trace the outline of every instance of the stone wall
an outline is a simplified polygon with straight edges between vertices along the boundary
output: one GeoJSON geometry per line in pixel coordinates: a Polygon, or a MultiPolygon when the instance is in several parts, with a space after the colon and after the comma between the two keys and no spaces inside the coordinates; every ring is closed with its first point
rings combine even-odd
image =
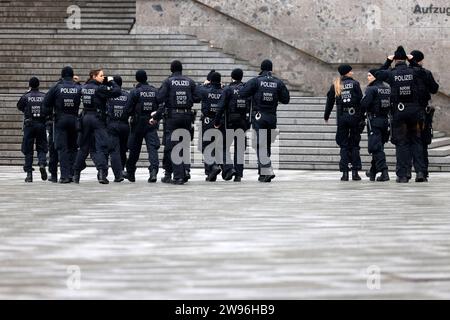
{"type": "Polygon", "coordinates": [[[428,11],[432,2],[434,8],[450,7],[447,0],[422,1],[404,0],[391,1],[379,0],[363,1],[349,0],[343,1],[275,0],[137,0],[137,15],[135,33],[176,32],[192,34],[209,41],[211,45],[249,61],[257,67],[263,58],[269,57],[274,61],[276,73],[285,78],[305,92],[316,95],[324,95],[336,73],[337,65],[343,62],[351,63],[354,67],[357,80],[366,83],[365,75],[368,69],[384,61],[386,56],[394,51],[397,45],[402,44],[407,50],[420,49],[425,53],[427,67],[432,70],[441,86],[441,93],[433,98],[433,104],[438,107],[437,128],[450,131],[450,112],[448,108],[450,101],[450,70],[445,56],[450,50],[450,13],[430,13],[422,14],[414,13],[416,5],[428,11]]]}

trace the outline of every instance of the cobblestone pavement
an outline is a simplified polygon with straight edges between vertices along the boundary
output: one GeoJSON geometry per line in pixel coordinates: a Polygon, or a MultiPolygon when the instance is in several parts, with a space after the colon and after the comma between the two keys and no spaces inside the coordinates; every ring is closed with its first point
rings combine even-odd
{"type": "Polygon", "coordinates": [[[95,180],[95,170],[89,169],[83,174],[81,184],[60,185],[39,181],[36,170],[33,184],[24,184],[24,174],[19,167],[0,167],[0,298],[14,299],[18,298],[183,299],[223,299],[384,298],[450,299],[450,174],[438,173],[432,175],[429,183],[421,184],[371,183],[366,178],[360,182],[339,182],[339,172],[307,171],[279,171],[275,180],[269,184],[257,183],[255,171],[248,171],[242,183],[226,182],[206,183],[200,170],[194,170],[192,182],[183,186],[148,184],[146,169],[138,170],[137,183],[100,185],[95,180]]]}

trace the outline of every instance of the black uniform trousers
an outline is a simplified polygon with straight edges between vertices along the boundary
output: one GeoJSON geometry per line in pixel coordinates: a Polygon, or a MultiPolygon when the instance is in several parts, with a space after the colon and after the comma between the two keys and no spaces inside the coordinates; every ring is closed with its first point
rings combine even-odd
{"type": "MultiPolygon", "coordinates": [[[[233,159],[233,166],[238,176],[243,177],[244,166],[245,156],[245,151],[247,147],[247,142],[245,136],[243,141],[238,141],[239,137],[235,136],[233,140],[230,141],[226,140],[226,152],[229,152],[231,144],[234,143],[233,152],[234,152],[233,159]],[[244,144],[244,150],[238,150],[239,143],[244,144]]],[[[245,118],[245,115],[237,114],[235,115],[229,115],[229,119],[227,120],[227,124],[226,129],[238,130],[241,129],[245,133],[248,129],[248,124],[245,118]]]]}
{"type": "Polygon", "coordinates": [[[349,172],[349,162],[352,166],[352,170],[361,170],[362,168],[360,153],[360,149],[361,133],[359,125],[361,120],[361,116],[357,114],[350,115],[347,111],[338,112],[337,121],[336,143],[340,146],[340,159],[339,168],[341,172],[349,172]]]}
{"type": "Polygon", "coordinates": [[[73,175],[73,166],[75,159],[77,151],[77,124],[78,118],[76,115],[66,114],[60,114],[56,116],[55,125],[55,133],[54,138],[55,147],[58,153],[58,157],[60,164],[61,178],[66,179],[70,179],[73,175]]]}
{"type": "Polygon", "coordinates": [[[416,173],[420,172],[425,173],[425,164],[422,138],[423,120],[423,108],[413,105],[406,106],[402,112],[395,108],[393,115],[393,127],[392,138],[393,142],[396,146],[396,159],[397,163],[396,168],[396,173],[398,177],[408,177],[410,165],[413,162],[416,173]]]}
{"type": "Polygon", "coordinates": [[[36,149],[38,158],[38,162],[39,166],[47,166],[47,159],[46,155],[48,151],[48,146],[47,139],[45,122],[37,120],[29,120],[26,124],[23,129],[24,134],[23,137],[22,148],[22,152],[25,157],[25,164],[23,168],[24,172],[32,172],[33,159],[34,151],[34,145],[36,145],[36,149]]]}
{"type": "Polygon", "coordinates": [[[384,170],[388,170],[384,148],[386,142],[389,141],[389,123],[388,116],[383,116],[372,116],[367,120],[371,123],[367,125],[368,141],[368,151],[372,156],[371,166],[370,171],[375,174],[384,170]]]}
{"type": "Polygon", "coordinates": [[[92,147],[92,138],[95,142],[95,150],[93,160],[96,166],[97,170],[102,170],[107,171],[108,167],[109,139],[105,123],[95,111],[90,112],[88,111],[83,115],[82,119],[81,130],[79,138],[79,150],[77,154],[74,166],[74,170],[78,172],[82,171],[85,166],[85,161],[92,147]]]}
{"type": "Polygon", "coordinates": [[[191,128],[192,114],[191,112],[182,112],[184,113],[170,112],[169,110],[169,114],[165,120],[166,121],[165,125],[166,127],[165,131],[166,135],[165,140],[165,149],[168,158],[173,171],[173,178],[176,180],[184,180],[187,173],[190,167],[190,140],[191,136],[190,132],[191,128]],[[172,149],[182,140],[176,141],[172,141],[172,135],[174,131],[179,129],[183,130],[188,141],[184,141],[185,145],[189,145],[189,151],[188,155],[184,155],[184,151],[185,150],[181,149],[178,155],[181,159],[174,159],[172,156],[172,149]],[[188,158],[189,156],[189,161],[183,161],[184,157],[188,158]]]}
{"type": "Polygon", "coordinates": [[[149,167],[148,166],[149,171],[155,170],[158,172],[159,168],[159,164],[158,151],[160,147],[160,143],[157,131],[158,129],[158,125],[152,126],[148,123],[150,118],[146,117],[143,117],[139,119],[138,118],[136,123],[131,126],[131,131],[130,136],[128,141],[129,153],[129,158],[126,165],[127,172],[134,173],[136,170],[136,165],[139,159],[143,141],[145,140],[148,155],[149,167]]]}
{"type": "Polygon", "coordinates": [[[48,136],[48,144],[49,158],[48,165],[50,174],[56,176],[58,171],[58,164],[59,160],[58,157],[58,153],[55,146],[55,134],[54,125],[55,124],[51,123],[52,124],[47,126],[48,136]]]}
{"type": "Polygon", "coordinates": [[[107,125],[107,129],[110,140],[110,156],[111,166],[115,176],[117,178],[121,176],[126,164],[127,158],[127,146],[130,130],[130,128],[127,121],[115,120],[110,120],[107,125]]]}
{"type": "Polygon", "coordinates": [[[272,136],[272,130],[277,129],[277,118],[275,113],[259,111],[255,116],[253,120],[253,126],[256,132],[256,147],[258,163],[258,175],[272,175],[273,173],[272,163],[270,158],[271,156],[271,146],[273,137],[272,136]]]}

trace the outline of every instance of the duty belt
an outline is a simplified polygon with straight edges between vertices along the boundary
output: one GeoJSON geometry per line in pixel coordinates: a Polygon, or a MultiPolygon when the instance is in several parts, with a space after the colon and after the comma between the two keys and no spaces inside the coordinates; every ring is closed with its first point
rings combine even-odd
{"type": "Polygon", "coordinates": [[[347,108],[342,108],[342,112],[347,112],[351,115],[357,114],[356,113],[356,109],[353,107],[349,107],[347,108]]]}

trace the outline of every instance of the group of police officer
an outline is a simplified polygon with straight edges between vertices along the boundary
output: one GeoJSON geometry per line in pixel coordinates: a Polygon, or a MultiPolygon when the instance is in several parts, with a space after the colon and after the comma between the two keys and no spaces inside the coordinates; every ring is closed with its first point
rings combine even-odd
{"type": "MultiPolygon", "coordinates": [[[[149,84],[146,72],[142,69],[136,72],[137,85],[129,92],[123,90],[121,76],[106,77],[102,69],[92,70],[86,83],[82,85],[70,66],[62,68],[60,80],[45,94],[39,90],[39,79],[34,77],[29,80],[30,90],[18,101],[18,109],[24,113],[24,134],[22,148],[25,158],[26,182],[32,182],[34,144],[38,155],[38,163],[42,180],[47,180],[47,152],[49,151],[50,182],[57,182],[58,162],[60,167],[60,183],[80,183],[80,173],[86,168],[86,157],[90,155],[98,171],[97,178],[100,184],[108,184],[108,164],[110,159],[115,182],[121,182],[126,179],[134,183],[136,167],[144,139],[146,144],[149,164],[149,183],[156,183],[159,167],[158,151],[160,142],[157,132],[160,122],[163,118],[163,138],[164,150],[163,159],[164,177],[160,180],[165,183],[184,184],[190,179],[190,159],[189,150],[173,150],[183,139],[174,138],[178,129],[188,133],[190,141],[193,137],[193,124],[196,116],[192,108],[195,103],[201,103],[202,136],[210,129],[225,135],[225,130],[248,130],[252,125],[256,132],[257,141],[259,182],[269,182],[275,177],[270,160],[271,131],[277,127],[276,114],[278,103],[289,104],[290,94],[284,83],[272,75],[273,63],[269,60],[262,61],[260,75],[243,84],[243,70],[237,68],[231,73],[232,83],[223,88],[220,73],[212,70],[204,84],[197,84],[191,79],[183,75],[183,67],[181,61],[176,60],[171,63],[171,74],[158,89],[149,84]],[[180,156],[175,159],[173,153],[180,156]],[[80,113],[81,102],[83,107],[80,113]]],[[[235,148],[234,159],[229,159],[229,149],[233,140],[222,144],[223,152],[213,152],[213,161],[205,162],[206,181],[215,181],[221,172],[223,180],[241,181],[244,169],[242,152],[236,152],[237,136],[234,136],[235,148]]],[[[202,143],[203,152],[211,144],[216,144],[216,138],[202,143]]]]}
{"type": "Polygon", "coordinates": [[[372,156],[371,168],[365,174],[373,181],[389,181],[389,177],[384,150],[384,144],[390,140],[396,146],[396,183],[408,183],[412,176],[411,172],[413,165],[416,173],[415,182],[426,182],[428,178],[428,147],[432,139],[432,124],[434,109],[428,105],[432,94],[437,93],[439,86],[434,79],[432,73],[423,67],[424,54],[416,49],[407,55],[404,49],[401,45],[387,60],[380,68],[370,70],[368,74],[368,85],[364,95],[358,82],[353,79],[352,67],[348,65],[341,65],[338,69],[340,76],[335,80],[328,93],[324,119],[327,123],[335,102],[337,106],[337,126],[336,141],[340,148],[340,154],[341,158],[339,167],[342,174],[341,181],[349,181],[349,164],[351,164],[352,180],[362,180],[357,171],[361,170],[360,145],[361,135],[366,125],[367,118],[368,151],[372,156]],[[390,68],[393,62],[395,67],[390,68]],[[381,173],[377,179],[377,173],[381,173]]]}

